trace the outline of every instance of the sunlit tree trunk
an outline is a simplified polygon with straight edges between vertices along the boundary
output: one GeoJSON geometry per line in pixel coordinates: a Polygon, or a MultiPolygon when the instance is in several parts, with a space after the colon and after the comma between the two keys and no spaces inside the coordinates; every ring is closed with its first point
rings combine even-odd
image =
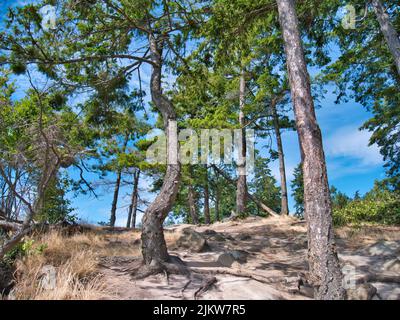
{"type": "Polygon", "coordinates": [[[279,122],[279,117],[277,112],[277,108],[274,102],[271,107],[272,107],[273,119],[275,133],[276,139],[277,147],[279,162],[280,180],[281,184],[281,215],[289,215],[288,200],[286,173],[284,155],[283,147],[280,129],[279,122]]]}
{"type": "Polygon", "coordinates": [[[209,195],[209,189],[208,170],[206,166],[205,178],[204,189],[204,214],[205,224],[210,224],[211,222],[210,214],[209,195]]]}
{"type": "Polygon", "coordinates": [[[140,176],[140,170],[138,169],[134,171],[133,177],[134,181],[133,182],[133,189],[131,197],[131,201],[128,212],[127,227],[128,228],[135,228],[136,226],[136,218],[138,203],[138,187],[140,176]]]}
{"type": "Polygon", "coordinates": [[[303,169],[304,179],[304,202],[307,219],[308,235],[308,253],[310,280],[315,287],[315,299],[345,299],[345,293],[342,284],[342,275],[335,245],[332,221],[332,209],[321,132],[316,120],[314,104],[311,92],[311,87],[301,40],[298,20],[295,9],[295,4],[293,0],[277,0],[279,15],[284,41],[289,79],[295,114],[297,130],[304,155],[303,169]]]}
{"type": "Polygon", "coordinates": [[[196,225],[199,224],[199,220],[198,211],[196,205],[197,195],[195,190],[193,186],[193,169],[191,165],[189,168],[189,172],[188,193],[188,200],[189,214],[191,223],[196,225]]]}
{"type": "Polygon", "coordinates": [[[393,56],[397,70],[397,71],[400,76],[400,40],[399,35],[390,21],[390,16],[386,13],[385,8],[379,0],[372,0],[372,5],[376,16],[380,26],[381,31],[385,38],[391,53],[393,56]]]}
{"type": "Polygon", "coordinates": [[[152,101],[163,117],[164,127],[166,132],[167,148],[167,167],[162,186],[159,193],[155,199],[145,212],[142,222],[142,253],[145,264],[150,265],[158,265],[169,261],[169,257],[163,231],[163,223],[171,209],[178,193],[181,174],[181,166],[178,157],[178,142],[176,116],[173,106],[170,100],[163,94],[161,86],[162,70],[162,50],[163,42],[151,35],[149,37],[152,66],[150,85],[152,101]]]}
{"type": "Polygon", "coordinates": [[[238,171],[238,176],[236,194],[236,215],[240,216],[244,214],[246,210],[247,181],[246,176],[246,146],[245,123],[245,116],[244,112],[245,102],[245,93],[246,85],[245,76],[245,72],[243,69],[240,77],[239,94],[239,124],[241,128],[241,141],[239,145],[238,164],[237,163],[238,171]]]}

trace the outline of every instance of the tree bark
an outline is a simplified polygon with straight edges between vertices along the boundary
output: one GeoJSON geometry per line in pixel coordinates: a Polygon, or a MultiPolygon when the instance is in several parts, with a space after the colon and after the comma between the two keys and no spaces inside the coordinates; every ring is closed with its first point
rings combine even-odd
{"type": "Polygon", "coordinates": [[[273,116],[273,121],[276,139],[278,155],[279,159],[279,164],[281,188],[281,215],[289,215],[288,200],[286,173],[283,146],[282,142],[280,129],[279,122],[279,116],[278,116],[276,103],[271,104],[273,116]]]}
{"type": "Polygon", "coordinates": [[[199,219],[196,205],[197,195],[196,197],[196,192],[193,187],[193,169],[191,165],[189,168],[189,173],[188,194],[188,198],[189,214],[191,222],[191,223],[196,225],[199,224],[199,219]]]}
{"type": "Polygon", "coordinates": [[[311,93],[311,87],[301,40],[298,20],[295,9],[295,4],[293,0],[277,0],[280,23],[282,30],[286,55],[289,80],[296,121],[297,130],[304,154],[303,172],[304,176],[305,209],[307,216],[308,238],[308,255],[310,279],[315,289],[315,299],[345,299],[345,291],[342,285],[342,274],[336,250],[332,221],[332,209],[321,132],[316,120],[314,104],[311,93]]]}
{"type": "Polygon", "coordinates": [[[220,197],[219,190],[216,190],[215,193],[215,221],[220,221],[219,205],[220,197]]]}
{"type": "Polygon", "coordinates": [[[204,214],[205,224],[210,224],[211,222],[210,214],[209,197],[209,187],[208,174],[208,170],[206,166],[205,180],[204,189],[204,214]]]}
{"type": "Polygon", "coordinates": [[[397,71],[400,76],[400,39],[398,34],[390,21],[389,15],[385,12],[385,8],[379,0],[372,0],[372,5],[376,16],[380,26],[381,31],[383,34],[388,45],[390,51],[393,56],[397,70],[397,71]]]}
{"type": "Polygon", "coordinates": [[[140,176],[140,169],[136,169],[133,175],[134,182],[133,180],[133,189],[131,197],[131,201],[128,212],[128,216],[126,228],[135,228],[136,226],[136,218],[138,203],[138,187],[140,176]]]}
{"type": "Polygon", "coordinates": [[[198,213],[197,214],[196,203],[196,198],[195,191],[192,185],[189,185],[188,188],[188,198],[189,212],[192,224],[196,224],[195,225],[199,224],[198,213]]]}
{"type": "MultiPolygon", "coordinates": [[[[111,210],[110,217],[110,226],[113,227],[115,226],[116,218],[116,212],[120,187],[121,180],[122,174],[122,169],[118,167],[117,175],[117,179],[115,185],[111,210]]],[[[121,152],[125,153],[127,144],[128,142],[128,135],[126,135],[124,139],[123,151],[121,152]]]]}
{"type": "Polygon", "coordinates": [[[243,68],[240,76],[239,97],[239,124],[241,129],[241,133],[238,154],[238,174],[236,194],[236,215],[240,216],[244,214],[246,210],[247,181],[246,172],[246,146],[245,123],[245,117],[244,113],[245,101],[245,91],[246,87],[245,76],[245,72],[243,68]]]}
{"type": "Polygon", "coordinates": [[[162,65],[162,43],[151,34],[149,38],[152,66],[152,71],[150,83],[151,94],[153,103],[161,113],[166,131],[167,143],[167,168],[161,189],[159,193],[151,205],[146,209],[142,222],[142,253],[144,261],[146,265],[157,265],[169,261],[169,256],[163,232],[163,223],[171,209],[178,192],[181,173],[181,168],[178,157],[178,144],[176,116],[173,106],[170,100],[163,95],[161,87],[162,65]]]}

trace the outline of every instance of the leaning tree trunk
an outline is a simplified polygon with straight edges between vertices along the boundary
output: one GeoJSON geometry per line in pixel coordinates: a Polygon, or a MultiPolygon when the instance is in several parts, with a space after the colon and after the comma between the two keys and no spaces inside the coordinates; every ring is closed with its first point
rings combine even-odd
{"type": "Polygon", "coordinates": [[[135,228],[136,226],[136,218],[138,203],[138,187],[140,176],[140,169],[136,169],[133,175],[134,182],[133,180],[133,189],[131,197],[131,201],[128,212],[127,224],[126,227],[129,228],[135,228]]]}
{"type": "Polygon", "coordinates": [[[163,223],[171,209],[178,193],[181,168],[178,157],[178,144],[176,115],[171,101],[163,95],[161,86],[162,66],[162,44],[156,40],[152,34],[149,37],[152,66],[152,71],[150,85],[152,101],[163,117],[164,127],[166,131],[167,149],[167,167],[162,186],[159,193],[153,202],[146,210],[142,222],[142,233],[141,237],[142,243],[142,254],[146,265],[158,265],[169,260],[169,256],[163,232],[163,223]]]}
{"type": "Polygon", "coordinates": [[[281,215],[289,215],[288,201],[287,184],[286,177],[286,173],[283,148],[279,123],[279,116],[278,116],[276,103],[271,104],[273,116],[273,121],[276,139],[278,153],[279,163],[280,176],[281,188],[281,215]]]}
{"type": "Polygon", "coordinates": [[[389,15],[386,12],[384,7],[381,2],[382,1],[376,0],[372,0],[372,5],[376,16],[380,26],[381,31],[385,38],[391,53],[393,56],[397,70],[397,71],[400,76],[400,41],[399,36],[397,32],[390,21],[389,15]]]}
{"type": "Polygon", "coordinates": [[[305,209],[307,217],[309,266],[310,279],[315,289],[315,299],[345,299],[345,292],[342,285],[342,274],[336,250],[332,221],[332,209],[321,132],[316,120],[314,104],[311,93],[311,87],[301,40],[298,20],[295,9],[295,4],[293,0],[277,0],[280,22],[284,40],[289,78],[298,134],[304,154],[304,161],[303,165],[305,209]]]}
{"type": "MultiPolygon", "coordinates": [[[[110,216],[110,221],[109,223],[111,227],[115,227],[116,218],[116,214],[118,199],[121,181],[122,173],[122,169],[118,167],[117,175],[117,179],[115,184],[113,198],[110,216]]],[[[125,153],[127,144],[128,142],[128,135],[126,135],[124,140],[123,151],[121,152],[125,153]]]]}
{"type": "Polygon", "coordinates": [[[205,224],[210,224],[211,222],[210,214],[209,197],[209,187],[208,174],[208,170],[206,166],[205,180],[204,189],[204,214],[205,224]]]}
{"type": "Polygon", "coordinates": [[[240,78],[239,95],[239,124],[241,128],[241,132],[240,139],[238,154],[238,174],[236,194],[236,215],[240,216],[244,214],[246,210],[247,181],[246,180],[246,147],[245,124],[244,108],[245,104],[245,91],[246,87],[245,76],[245,72],[246,71],[242,70],[240,78]]]}

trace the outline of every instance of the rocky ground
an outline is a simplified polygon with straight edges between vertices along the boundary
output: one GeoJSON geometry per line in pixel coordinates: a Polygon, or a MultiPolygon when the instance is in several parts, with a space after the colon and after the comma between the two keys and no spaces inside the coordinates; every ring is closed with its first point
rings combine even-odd
{"type": "MultiPolygon", "coordinates": [[[[307,274],[307,241],[305,223],[293,218],[264,218],[255,217],[240,221],[232,221],[217,223],[210,226],[195,226],[183,225],[167,228],[165,232],[170,253],[181,258],[191,271],[190,276],[161,274],[148,277],[141,280],[135,280],[131,272],[137,267],[138,259],[134,257],[118,256],[104,258],[99,265],[99,270],[104,277],[108,292],[116,299],[290,299],[313,299],[312,289],[306,284],[307,274]]],[[[391,299],[400,300],[400,227],[361,227],[359,228],[344,228],[339,230],[337,244],[349,288],[348,293],[350,299],[391,299]]],[[[135,239],[119,240],[118,246],[139,246],[140,242],[138,234],[135,239]]]]}

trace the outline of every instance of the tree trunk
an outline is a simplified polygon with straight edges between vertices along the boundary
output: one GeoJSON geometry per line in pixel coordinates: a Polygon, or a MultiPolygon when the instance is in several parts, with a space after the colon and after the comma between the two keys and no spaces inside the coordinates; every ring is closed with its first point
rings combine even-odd
{"type": "Polygon", "coordinates": [[[244,109],[245,103],[245,91],[246,87],[245,76],[245,72],[243,69],[240,77],[239,100],[239,124],[241,128],[241,134],[238,153],[238,175],[236,195],[236,215],[240,216],[244,214],[246,210],[246,196],[247,192],[246,169],[246,146],[245,123],[244,109]]]}
{"type": "Polygon", "coordinates": [[[393,56],[397,70],[397,71],[400,76],[400,41],[399,36],[395,29],[390,21],[389,15],[385,12],[385,8],[379,0],[372,0],[372,5],[378,21],[380,26],[381,31],[385,38],[391,53],[393,56]]]}
{"type": "Polygon", "coordinates": [[[297,129],[304,155],[303,171],[304,175],[305,210],[307,215],[309,267],[310,279],[315,289],[315,299],[345,299],[345,291],[342,286],[342,274],[336,250],[332,221],[332,209],[321,133],[316,120],[314,104],[311,93],[311,87],[301,40],[298,20],[295,9],[295,4],[293,0],[277,0],[279,15],[284,41],[289,79],[297,129]]]}
{"type": "Polygon", "coordinates": [[[189,173],[188,194],[188,198],[189,214],[191,222],[191,223],[196,225],[199,224],[199,219],[196,204],[196,198],[197,200],[196,192],[193,187],[193,170],[192,166],[189,166],[189,173]]]}
{"type": "Polygon", "coordinates": [[[142,253],[145,264],[148,265],[152,264],[157,265],[168,261],[169,257],[163,231],[163,223],[171,209],[178,193],[181,168],[178,157],[178,142],[176,116],[173,106],[169,99],[163,95],[161,87],[162,65],[162,43],[156,40],[153,35],[149,36],[152,65],[152,71],[150,85],[152,101],[162,115],[166,132],[167,148],[167,168],[163,183],[159,193],[153,202],[146,210],[142,222],[142,253]]]}
{"type": "Polygon", "coordinates": [[[199,224],[198,213],[197,214],[196,203],[196,198],[195,191],[192,185],[189,185],[188,188],[188,198],[189,212],[192,224],[196,224],[195,225],[199,224]]]}
{"type": "Polygon", "coordinates": [[[220,197],[218,188],[215,192],[215,221],[220,221],[219,209],[219,205],[220,197]]]}
{"type": "Polygon", "coordinates": [[[140,175],[140,169],[136,169],[133,175],[134,182],[133,180],[133,189],[131,197],[131,201],[128,212],[128,216],[126,228],[135,228],[136,226],[136,218],[138,203],[138,186],[140,175]]]}
{"type": "MultiPolygon", "coordinates": [[[[115,185],[113,199],[112,204],[110,217],[110,221],[109,223],[111,227],[115,227],[116,217],[116,212],[120,187],[122,173],[122,169],[118,167],[117,175],[117,179],[115,185]]],[[[125,153],[127,144],[129,136],[127,134],[124,139],[123,151],[121,152],[125,153]]]]}
{"type": "Polygon", "coordinates": [[[275,133],[278,153],[279,161],[280,178],[281,186],[281,215],[289,215],[287,187],[286,173],[283,148],[280,129],[279,122],[279,117],[277,111],[277,107],[275,103],[270,106],[272,107],[273,119],[275,133]]]}
{"type": "Polygon", "coordinates": [[[210,224],[211,222],[210,215],[209,196],[209,188],[208,173],[208,169],[206,168],[205,180],[204,189],[204,212],[205,224],[210,224]]]}

